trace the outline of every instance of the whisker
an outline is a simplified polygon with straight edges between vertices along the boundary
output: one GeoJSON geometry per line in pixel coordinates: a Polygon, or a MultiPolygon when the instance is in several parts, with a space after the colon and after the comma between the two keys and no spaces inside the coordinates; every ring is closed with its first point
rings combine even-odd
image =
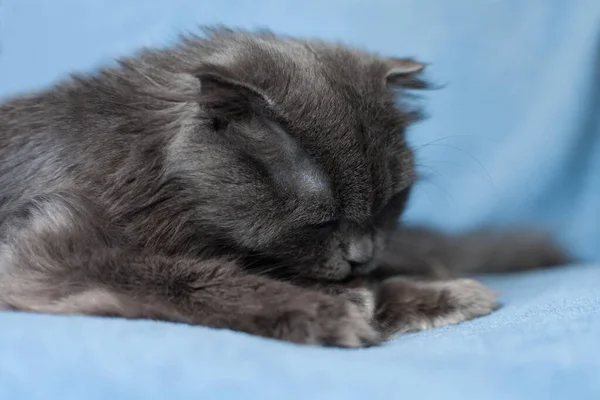
{"type": "MultiPolygon", "coordinates": [[[[423,179],[418,182],[418,184],[420,188],[424,188],[424,183],[428,184],[432,186],[443,193],[454,205],[458,204],[455,198],[451,195],[449,191],[443,188],[439,183],[433,181],[425,180],[427,179],[423,179]]],[[[430,197],[430,201],[432,201],[430,197]]]]}
{"type": "Polygon", "coordinates": [[[449,139],[465,137],[474,138],[482,138],[481,136],[477,135],[472,135],[463,134],[459,135],[451,135],[442,137],[423,144],[412,146],[412,149],[415,150],[425,147],[429,145],[438,143],[438,142],[449,139]]]}
{"type": "Polygon", "coordinates": [[[466,151],[458,147],[446,144],[434,143],[428,145],[436,146],[440,146],[452,149],[465,155],[468,157],[478,165],[485,173],[490,183],[494,189],[495,191],[494,183],[493,185],[493,180],[489,172],[485,167],[477,158],[470,154],[466,151]]]}

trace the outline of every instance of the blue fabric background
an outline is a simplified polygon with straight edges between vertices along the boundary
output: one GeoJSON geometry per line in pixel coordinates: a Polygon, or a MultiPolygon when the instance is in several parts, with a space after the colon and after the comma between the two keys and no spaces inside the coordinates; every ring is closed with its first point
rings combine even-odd
{"type": "MultiPolygon", "coordinates": [[[[500,226],[534,224],[556,231],[563,242],[584,260],[600,260],[600,2],[596,0],[302,0],[241,0],[237,1],[167,0],[0,0],[0,97],[46,86],[72,70],[89,70],[141,46],[165,44],[196,25],[218,23],[251,28],[267,26],[278,32],[336,39],[394,56],[414,56],[431,64],[429,76],[446,89],[425,94],[424,102],[432,118],[410,130],[410,139],[417,149],[424,179],[411,203],[406,220],[431,224],[454,232],[478,225],[500,226]]],[[[0,313],[0,399],[134,399],[190,398],[299,399],[429,398],[468,399],[600,399],[600,313],[600,270],[591,263],[555,271],[488,279],[502,294],[505,307],[491,316],[457,326],[406,336],[382,348],[353,352],[298,347],[233,333],[161,323],[0,313]]]]}

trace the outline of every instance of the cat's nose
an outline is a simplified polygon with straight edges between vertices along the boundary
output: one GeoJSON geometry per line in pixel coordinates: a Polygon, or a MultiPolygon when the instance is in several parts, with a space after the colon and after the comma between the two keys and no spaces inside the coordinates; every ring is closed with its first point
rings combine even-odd
{"type": "Polygon", "coordinates": [[[372,260],[373,256],[374,248],[372,239],[369,237],[362,237],[350,241],[347,245],[346,251],[344,257],[350,264],[354,270],[362,265],[367,263],[372,260]]]}

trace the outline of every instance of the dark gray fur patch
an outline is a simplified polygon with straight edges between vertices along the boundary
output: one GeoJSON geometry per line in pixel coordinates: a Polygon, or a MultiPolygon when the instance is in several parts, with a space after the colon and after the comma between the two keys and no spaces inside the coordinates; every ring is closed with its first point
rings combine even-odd
{"type": "Polygon", "coordinates": [[[518,264],[517,253],[530,268],[563,261],[563,252],[546,240],[514,254],[514,240],[485,241],[478,237],[452,239],[430,231],[425,235],[397,227],[414,180],[413,153],[404,140],[405,129],[419,117],[405,90],[427,87],[420,75],[423,65],[413,60],[389,58],[337,44],[219,28],[207,30],[204,37],[189,36],[172,48],[142,51],[94,74],[73,76],[44,91],[17,97],[0,104],[0,308],[40,312],[77,313],[167,320],[237,330],[298,343],[359,347],[375,344],[391,332],[400,332],[424,321],[442,320],[461,306],[466,318],[485,314],[490,298],[470,295],[468,305],[453,285],[444,303],[428,301],[447,292],[447,286],[415,286],[376,282],[357,289],[348,282],[354,278],[395,275],[403,272],[428,273],[428,260],[434,259],[455,271],[482,271],[493,253],[495,272],[518,264]],[[439,246],[440,252],[421,251],[430,243],[439,246]],[[435,304],[427,309],[414,305],[435,304]]]}

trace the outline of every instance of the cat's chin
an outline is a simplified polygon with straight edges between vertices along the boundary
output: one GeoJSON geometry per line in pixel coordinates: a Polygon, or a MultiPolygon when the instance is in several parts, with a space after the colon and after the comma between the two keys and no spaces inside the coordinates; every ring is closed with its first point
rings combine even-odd
{"type": "Polygon", "coordinates": [[[348,280],[352,278],[353,274],[349,265],[348,268],[342,270],[328,271],[319,271],[313,274],[312,278],[316,280],[334,282],[340,282],[348,280]]]}
{"type": "Polygon", "coordinates": [[[338,282],[345,282],[363,278],[369,276],[376,268],[378,264],[374,261],[358,265],[352,265],[349,263],[345,267],[335,269],[318,271],[308,274],[307,278],[321,281],[338,282]]]}

